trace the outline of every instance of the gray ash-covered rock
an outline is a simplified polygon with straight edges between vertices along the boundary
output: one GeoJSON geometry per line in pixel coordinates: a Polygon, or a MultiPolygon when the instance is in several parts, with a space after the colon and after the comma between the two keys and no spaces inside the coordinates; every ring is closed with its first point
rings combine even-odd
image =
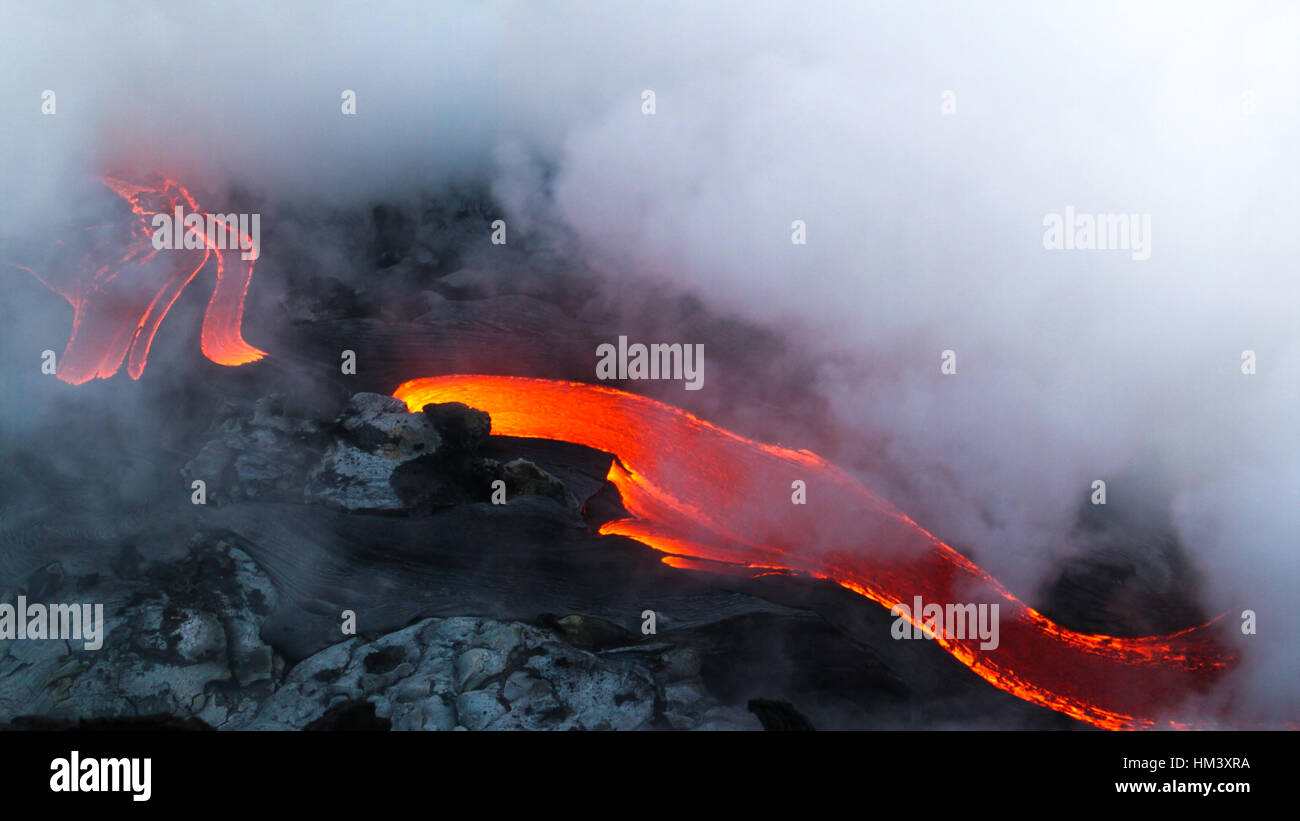
{"type": "Polygon", "coordinates": [[[370,705],[365,715],[394,730],[496,730],[761,729],[761,722],[742,705],[720,703],[702,679],[698,652],[689,645],[670,641],[639,641],[616,626],[574,614],[551,622],[570,626],[568,631],[518,622],[468,617],[430,618],[374,639],[350,638],[315,654],[296,665],[243,729],[307,729],[332,722],[332,715],[370,705]],[[584,623],[580,631],[623,639],[619,646],[596,650],[573,645],[574,628],[584,623]]]}
{"type": "Polygon", "coordinates": [[[142,564],[137,557],[119,557],[110,573],[70,576],[56,563],[40,571],[6,598],[35,594],[43,599],[103,603],[102,647],[88,650],[84,642],[37,640],[4,642],[0,647],[0,722],[11,722],[21,716],[42,716],[53,720],[111,716],[134,717],[162,714],[219,727],[250,717],[263,697],[270,693],[284,666],[284,660],[260,638],[261,624],[276,605],[277,591],[248,555],[226,544],[196,541],[183,559],[142,564]]]}
{"type": "Polygon", "coordinates": [[[304,491],[305,501],[356,511],[399,511],[407,507],[389,482],[395,469],[406,462],[436,453],[442,445],[442,437],[425,415],[409,413],[401,400],[379,394],[361,393],[354,396],[332,427],[334,438],[321,457],[321,461],[308,478],[304,491]]]}
{"type": "Polygon", "coordinates": [[[286,396],[270,395],[257,400],[249,411],[227,402],[218,413],[212,437],[184,467],[182,473],[187,482],[204,481],[209,504],[244,500],[271,501],[292,501],[300,499],[307,477],[317,466],[330,437],[324,423],[293,413],[286,396]]]}
{"type": "Polygon", "coordinates": [[[7,641],[0,656],[0,727],[27,728],[70,726],[87,717],[128,725],[165,718],[171,725],[225,729],[305,729],[346,727],[364,713],[370,726],[399,730],[732,728],[757,729],[759,723],[738,706],[725,707],[709,694],[694,650],[663,642],[636,642],[633,634],[597,619],[574,615],[546,621],[554,627],[473,617],[428,618],[387,634],[347,637],[291,666],[261,638],[261,628],[278,597],[272,584],[247,555],[225,543],[196,541],[181,560],[160,562],[118,561],[123,575],[73,578],[56,564],[42,569],[6,598],[18,595],[96,597],[106,601],[104,645],[95,651],[64,641],[7,641]]]}
{"type": "Polygon", "coordinates": [[[509,729],[637,729],[654,721],[655,683],[649,671],[628,660],[603,658],[560,642],[552,633],[526,624],[463,618],[429,619],[369,642],[354,637],[308,658],[292,670],[281,687],[247,726],[252,729],[304,728],[336,705],[364,700],[375,704],[375,715],[390,722],[394,730],[509,729]]]}
{"type": "Polygon", "coordinates": [[[500,460],[476,454],[491,432],[489,415],[456,402],[426,406],[421,413],[410,413],[402,401],[382,394],[357,393],[334,420],[315,419],[294,411],[285,396],[273,395],[257,400],[247,413],[230,404],[220,412],[213,436],[181,471],[186,481],[203,480],[208,504],[218,505],[240,501],[310,503],[353,512],[426,514],[448,506],[490,500],[495,481],[503,481],[507,499],[530,494],[546,496],[576,510],[579,501],[558,480],[527,459],[500,460]]]}

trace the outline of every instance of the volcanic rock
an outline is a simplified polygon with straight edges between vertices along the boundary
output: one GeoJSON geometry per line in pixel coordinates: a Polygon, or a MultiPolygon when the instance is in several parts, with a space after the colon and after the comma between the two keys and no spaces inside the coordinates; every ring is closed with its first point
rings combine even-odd
{"type": "Polygon", "coordinates": [[[672,640],[645,640],[604,620],[576,614],[535,624],[478,617],[425,618],[392,632],[345,637],[291,666],[260,636],[280,598],[270,578],[243,551],[226,542],[196,539],[181,557],[169,560],[110,561],[130,573],[78,576],[57,565],[39,569],[19,588],[23,592],[100,599],[106,603],[104,647],[94,652],[63,641],[7,641],[0,656],[0,728],[70,727],[89,714],[126,727],[133,722],[216,729],[647,729],[652,727],[758,729],[759,721],[738,706],[720,703],[702,677],[697,650],[672,640]]]}
{"type": "Polygon", "coordinates": [[[547,497],[576,512],[581,504],[560,480],[527,458],[501,459],[477,455],[490,436],[491,422],[489,415],[459,403],[430,404],[420,413],[409,413],[403,401],[379,393],[356,393],[332,423],[295,414],[284,396],[270,395],[255,402],[250,415],[232,404],[221,409],[211,438],[181,470],[186,481],[204,480],[208,504],[220,505],[243,501],[274,502],[304,502],[352,512],[427,515],[439,509],[466,503],[490,501],[495,481],[504,481],[507,500],[532,494],[547,497]]]}
{"type": "Polygon", "coordinates": [[[278,394],[258,399],[249,415],[234,405],[227,405],[219,412],[214,436],[181,471],[186,481],[201,480],[206,484],[208,503],[222,503],[244,499],[267,501],[286,501],[299,499],[308,474],[319,463],[321,450],[329,439],[324,425],[314,420],[299,417],[290,411],[287,398],[278,394]]]}
{"type": "Polygon", "coordinates": [[[505,463],[501,468],[500,474],[506,484],[508,496],[531,495],[545,496],[570,507],[576,506],[579,502],[567,489],[564,484],[532,462],[521,458],[505,463]]]}
{"type": "Polygon", "coordinates": [[[572,645],[586,649],[601,649],[621,645],[627,645],[632,642],[633,634],[624,628],[605,620],[580,614],[572,614],[553,620],[545,616],[539,621],[560,631],[572,645]]]}
{"type": "MultiPolygon", "coordinates": [[[[143,717],[157,713],[218,727],[251,715],[262,695],[268,692],[283,662],[259,637],[260,625],[277,602],[275,588],[245,553],[227,545],[196,542],[181,561],[150,563],[128,578],[94,575],[69,579],[78,599],[104,602],[103,644],[99,650],[86,650],[80,641],[12,641],[0,646],[0,723],[34,715],[57,721],[89,716],[143,717]]],[[[33,577],[24,587],[28,591],[38,579],[33,577]]]]}
{"type": "Polygon", "coordinates": [[[1212,616],[1200,607],[1202,578],[1197,572],[1167,512],[1173,505],[1157,492],[1145,488],[1133,476],[1121,475],[1111,480],[1111,488],[1124,488],[1105,506],[1086,504],[1080,506],[1070,540],[1073,554],[1063,560],[1057,576],[1044,587],[1042,612],[1060,623],[1080,631],[1123,636],[1140,636],[1170,633],[1207,621],[1212,616]]]}
{"type": "Polygon", "coordinates": [[[461,403],[452,402],[446,403],[424,405],[422,412],[433,428],[439,432],[447,448],[459,452],[475,450],[485,442],[491,430],[490,416],[485,412],[471,408],[461,403]]]}
{"type": "Polygon", "coordinates": [[[372,641],[353,638],[311,656],[293,669],[282,686],[263,706],[248,728],[305,727],[339,704],[365,699],[375,705],[375,716],[391,721],[394,729],[608,729],[633,729],[653,720],[654,682],[650,672],[624,660],[606,660],[564,644],[550,632],[526,625],[468,618],[427,619],[372,641]],[[367,664],[376,657],[401,661],[383,672],[367,672],[367,664]]]}
{"type": "Polygon", "coordinates": [[[305,500],[354,511],[397,511],[407,507],[390,483],[394,469],[406,462],[436,452],[442,443],[442,438],[426,416],[408,413],[403,401],[378,394],[355,394],[336,422],[336,441],[327,447],[318,466],[308,477],[305,490],[305,500]]]}

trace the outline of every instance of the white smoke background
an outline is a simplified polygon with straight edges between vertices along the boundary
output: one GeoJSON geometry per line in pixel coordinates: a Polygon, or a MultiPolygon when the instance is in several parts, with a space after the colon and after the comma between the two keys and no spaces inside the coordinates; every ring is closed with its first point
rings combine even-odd
{"type": "Polygon", "coordinates": [[[1297,235],[1300,10],[1286,3],[909,4],[825,2],[792,3],[381,3],[370,6],[195,4],[165,10],[5,4],[0,10],[5,128],[0,242],[13,246],[71,211],[69,195],[111,160],[182,169],[194,186],[240,185],[269,197],[328,201],[399,197],[441,180],[489,176],[515,232],[562,247],[613,280],[655,280],[694,292],[707,305],[789,333],[792,343],[819,353],[818,385],[856,438],[832,454],[931,530],[970,553],[1014,591],[1031,595],[1071,551],[1070,532],[1095,480],[1135,474],[1165,509],[1205,577],[1207,611],[1256,609],[1261,631],[1246,648],[1253,688],[1295,711],[1300,472],[1297,235]],[[1124,251],[1045,251],[1042,218],[1070,206],[1080,212],[1151,214],[1151,259],[1136,262],[1124,251]],[[39,92],[58,90],[58,115],[40,117],[39,92]],[[358,117],[339,115],[341,90],[356,90],[358,117]],[[957,375],[939,374],[942,350],[956,351],[957,375]],[[808,245],[791,245],[791,221],[806,221],[808,245]],[[1242,351],[1257,352],[1258,374],[1241,374],[1242,351]],[[641,114],[644,89],[656,92],[656,114],[641,114]],[[955,93],[956,114],[941,113],[944,91],[955,93]]]}

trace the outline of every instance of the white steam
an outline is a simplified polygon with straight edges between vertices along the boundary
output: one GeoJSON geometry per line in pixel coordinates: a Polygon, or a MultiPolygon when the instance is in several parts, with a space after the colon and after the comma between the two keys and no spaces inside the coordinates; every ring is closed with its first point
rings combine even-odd
{"type": "Polygon", "coordinates": [[[1210,607],[1252,607],[1260,613],[1262,687],[1283,686],[1294,705],[1296,646],[1284,633],[1298,623],[1300,340],[1298,93],[1300,11],[1286,3],[917,4],[837,2],[519,3],[264,6],[225,3],[164,13],[7,5],[0,11],[1,103],[13,126],[4,132],[0,242],[43,224],[78,179],[112,158],[179,167],[207,182],[232,180],[274,196],[365,197],[493,168],[495,190],[521,227],[565,231],[594,265],[625,276],[662,278],[697,292],[706,302],[788,330],[826,356],[820,382],[846,422],[883,450],[840,454],[870,473],[876,464],[908,465],[907,488],[880,473],[884,492],[948,540],[967,547],[1014,590],[1031,591],[1068,543],[1066,535],[1094,480],[1157,465],[1181,536],[1208,577],[1210,607]],[[1151,214],[1151,259],[1137,262],[1125,251],[1045,251],[1043,218],[1070,205],[1080,212],[1151,214]],[[39,114],[41,90],[58,91],[58,115],[39,114]],[[358,117],[340,115],[342,90],[357,91],[358,117]],[[957,375],[940,375],[940,353],[956,351],[957,375]],[[807,223],[807,245],[791,245],[791,221],[807,223]],[[1256,352],[1258,373],[1241,374],[1244,350],[1256,352]],[[656,114],[642,114],[642,91],[655,91],[656,114]]]}

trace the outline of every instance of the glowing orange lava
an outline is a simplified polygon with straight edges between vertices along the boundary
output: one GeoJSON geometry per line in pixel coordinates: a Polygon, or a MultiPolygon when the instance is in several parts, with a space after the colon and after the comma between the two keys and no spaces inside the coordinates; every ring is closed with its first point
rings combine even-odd
{"type": "MultiPolygon", "coordinates": [[[[617,486],[630,517],[606,523],[599,532],[627,536],[666,553],[671,566],[753,574],[793,572],[829,579],[887,607],[921,598],[926,602],[999,604],[1001,641],[996,649],[982,649],[980,639],[940,637],[933,639],[987,682],[1018,697],[1105,729],[1182,728],[1189,722],[1178,707],[1219,678],[1237,659],[1221,645],[1220,621],[1164,636],[1125,638],[1080,633],[1059,626],[1020,601],[990,575],[842,471],[809,451],[796,451],[751,441],[671,406],[619,390],[579,383],[512,377],[456,375],[407,381],[393,393],[415,412],[428,403],[461,402],[490,413],[494,434],[568,441],[617,455],[606,478],[617,486]],[[792,481],[805,481],[807,504],[791,504],[792,481]]],[[[920,629],[919,613],[909,619],[920,629]]]]}
{"type": "Polygon", "coordinates": [[[139,379],[146,365],[149,350],[159,326],[183,290],[211,259],[216,262],[216,283],[205,313],[200,345],[207,358],[221,365],[235,366],[261,359],[266,353],[246,343],[241,334],[245,295],[252,277],[253,260],[242,260],[239,252],[220,249],[200,230],[189,228],[204,243],[200,249],[155,249],[153,244],[152,216],[161,213],[171,215],[179,205],[188,213],[202,213],[191,194],[177,182],[160,177],[144,184],[106,176],[102,181],[128,203],[134,216],[125,234],[118,226],[97,226],[85,230],[91,234],[78,264],[43,275],[25,268],[72,305],[74,312],[71,334],[56,369],[58,378],[73,385],[115,374],[126,360],[130,378],[139,379]]]}

